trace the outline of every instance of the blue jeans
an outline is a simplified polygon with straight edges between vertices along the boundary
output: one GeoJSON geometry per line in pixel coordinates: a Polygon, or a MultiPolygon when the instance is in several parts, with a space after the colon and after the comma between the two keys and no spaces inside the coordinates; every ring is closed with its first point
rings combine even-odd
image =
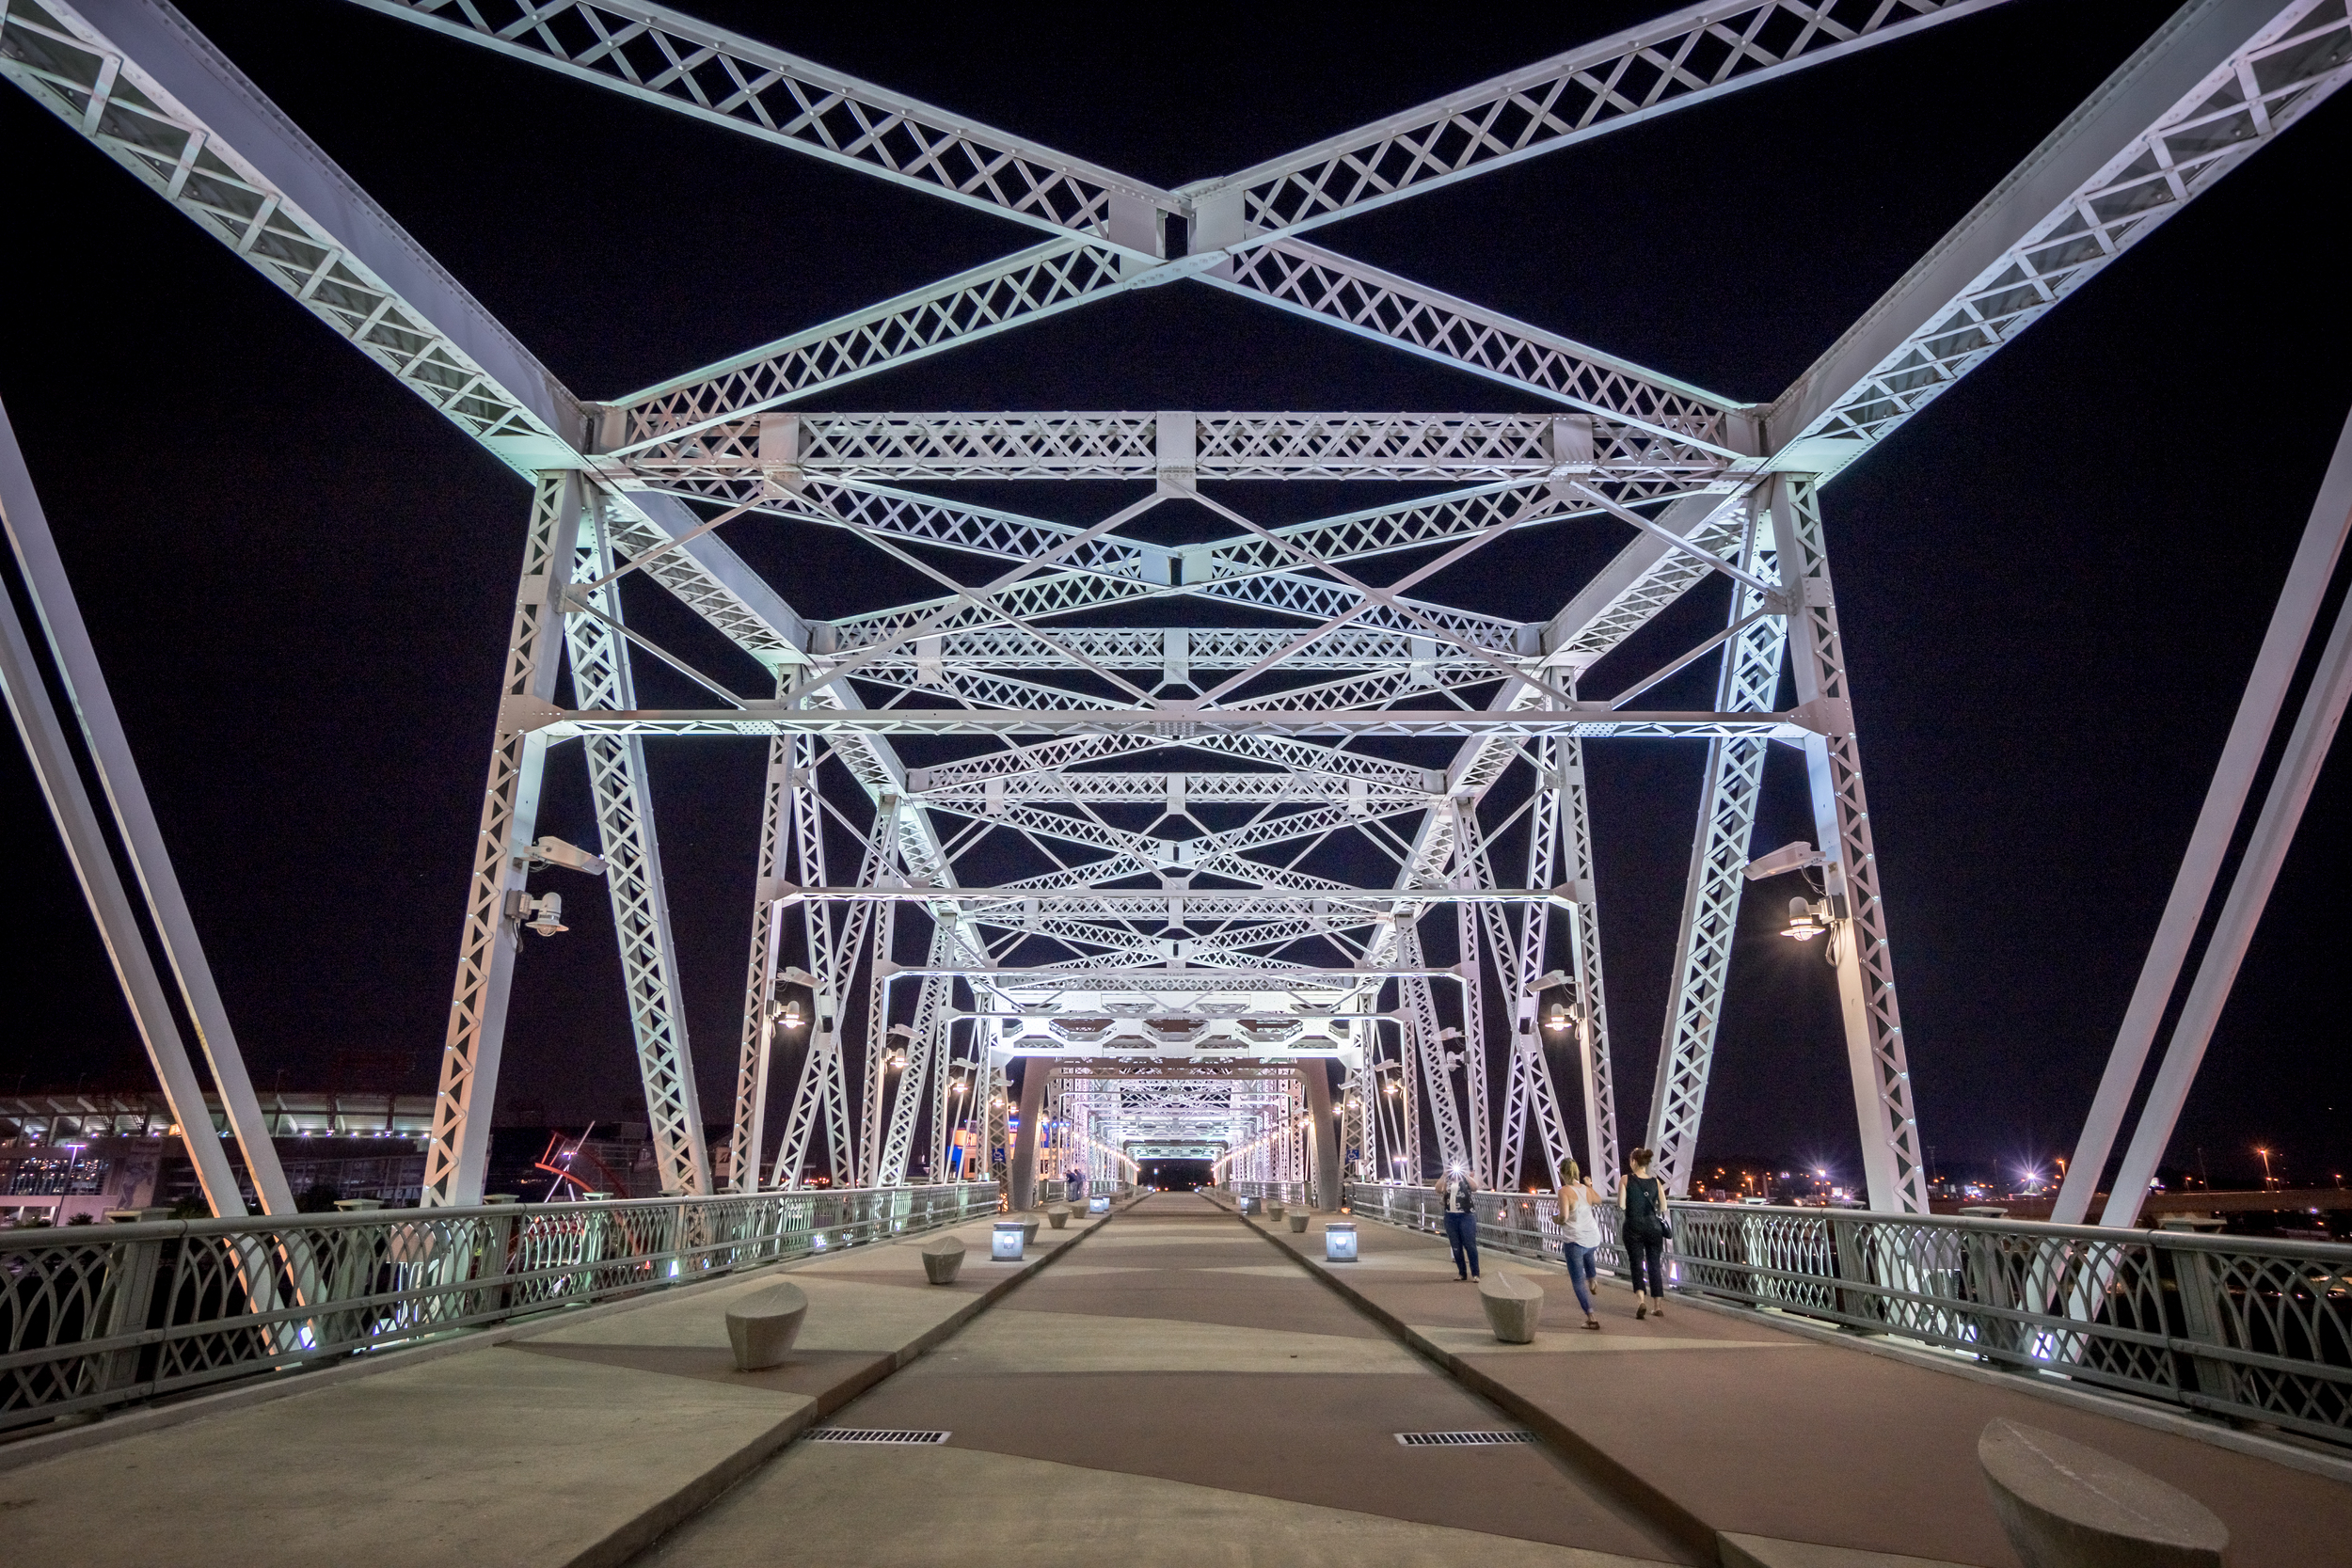
{"type": "Polygon", "coordinates": [[[1477,1243],[1477,1221],[1474,1213],[1446,1212],[1442,1216],[1446,1234],[1457,1272],[1462,1277],[1475,1277],[1479,1272],[1477,1243]]]}
{"type": "Polygon", "coordinates": [[[1581,1307],[1588,1318],[1593,1314],[1593,1291],[1597,1275],[1597,1247],[1582,1246],[1571,1241],[1564,1243],[1566,1264],[1570,1280],[1581,1307]]]}

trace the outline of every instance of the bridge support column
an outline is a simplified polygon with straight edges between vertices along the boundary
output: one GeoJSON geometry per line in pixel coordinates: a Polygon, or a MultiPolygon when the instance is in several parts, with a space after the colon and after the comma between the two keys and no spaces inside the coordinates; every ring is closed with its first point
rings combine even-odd
{"type": "Polygon", "coordinates": [[[576,472],[543,476],[535,489],[501,682],[499,706],[423,1182],[423,1206],[473,1205],[482,1197],[491,1116],[520,923],[507,902],[525,889],[526,865],[516,853],[533,838],[547,740],[543,731],[522,725],[552,702],[562,653],[563,600],[582,520],[583,488],[576,472]]]}
{"type": "Polygon", "coordinates": [[[1025,1212],[1035,1207],[1040,1127],[1046,1084],[1052,1067],[1051,1059],[1031,1056],[1025,1061],[1019,1105],[1019,1123],[1009,1165],[1009,1201],[1012,1211],[1025,1212]]]}
{"type": "Polygon", "coordinates": [[[1824,873],[1833,911],[1832,934],[1869,1206],[1881,1212],[1929,1212],[1926,1180],[1898,1004],[1845,659],[1813,477],[1775,474],[1768,493],[1781,577],[1789,603],[1787,625],[1799,705],[1818,727],[1804,740],[1819,846],[1833,857],[1824,873]]]}
{"type": "Polygon", "coordinates": [[[1300,1062],[1311,1122],[1313,1186],[1312,1208],[1317,1212],[1334,1212],[1340,1207],[1341,1180],[1338,1121],[1335,1117],[1326,1059],[1317,1057],[1300,1062]]]}

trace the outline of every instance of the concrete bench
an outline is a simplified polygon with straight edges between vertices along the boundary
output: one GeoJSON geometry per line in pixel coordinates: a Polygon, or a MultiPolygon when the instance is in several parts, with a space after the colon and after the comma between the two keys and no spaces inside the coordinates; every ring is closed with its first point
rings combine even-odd
{"type": "Polygon", "coordinates": [[[2100,1451],[2042,1430],[1997,1418],[1983,1429],[1977,1448],[1979,1463],[2007,1538],[2027,1568],[2222,1568],[2229,1541],[2228,1527],[2195,1498],[2100,1451]]]}
{"type": "Polygon", "coordinates": [[[1044,1212],[1047,1222],[1053,1229],[1059,1230],[1065,1228],[1071,1216],[1072,1211],[1066,1203],[1056,1202],[1048,1205],[1044,1212]]]}
{"type": "Polygon", "coordinates": [[[803,1291],[796,1285],[782,1283],[753,1291],[730,1304],[724,1317],[738,1371],[752,1371],[774,1366],[787,1359],[803,1323],[809,1303],[803,1291]]]}
{"type": "Polygon", "coordinates": [[[1534,1342],[1546,1295],[1540,1286],[1519,1275],[1482,1275],[1478,1284],[1480,1298],[1488,1323],[1497,1339],[1504,1343],[1522,1344],[1534,1342]]]}
{"type": "Polygon", "coordinates": [[[966,1253],[965,1243],[960,1239],[952,1236],[941,1236],[924,1243],[919,1250],[928,1282],[934,1285],[946,1285],[956,1282],[966,1253]]]}

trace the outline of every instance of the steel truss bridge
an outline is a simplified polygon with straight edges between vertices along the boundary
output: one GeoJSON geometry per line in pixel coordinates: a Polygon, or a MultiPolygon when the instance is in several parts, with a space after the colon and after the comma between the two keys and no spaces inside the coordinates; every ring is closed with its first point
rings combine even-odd
{"type": "MultiPolygon", "coordinates": [[[[2352,70],[2347,0],[2191,0],[1775,401],[1742,404],[1355,260],[1306,236],[1333,223],[1991,8],[2000,0],[1710,0],[1234,174],[1167,190],[637,0],[355,0],[445,38],[1012,223],[1026,242],[998,261],[623,397],[576,397],[180,15],[159,0],[5,0],[0,71],[526,479],[532,494],[493,736],[429,1150],[427,1203],[479,1199],[516,951],[527,924],[553,924],[534,813],[553,745],[574,739],[592,782],[637,1054],[667,1190],[789,1188],[821,1167],[842,1186],[887,1188],[1008,1164],[1018,1205],[1040,1172],[1108,1175],[1136,1149],[1214,1148],[1229,1179],[1317,1185],[1465,1166],[1498,1187],[1570,1160],[1613,1185],[1621,1157],[1584,752],[1616,737],[1680,737],[1707,752],[1655,1094],[1639,1131],[1682,1190],[1701,1124],[1764,758],[1774,743],[1804,754],[1870,1207],[1926,1210],[1920,1138],[1823,512],[1838,473],[2341,86],[2352,70]],[[1174,284],[1218,291],[1485,378],[1492,412],[1188,410],[815,413],[796,405],[880,372],[1132,292],[1174,284]],[[645,759],[647,746],[684,736],[761,736],[766,778],[728,1148],[706,1148],[645,759]],[[726,528],[747,517],[847,536],[936,586],[928,597],[812,621],[728,546],[726,528]],[[1438,597],[1432,579],[1500,541],[1573,529],[1619,531],[1616,556],[1534,623],[1438,597]],[[746,694],[628,624],[617,585],[630,574],[659,585],[771,673],[746,694]],[[1722,627],[1629,684],[1592,682],[1593,667],[1692,592],[1723,578],[1731,603],[1722,627]],[[1304,523],[1252,516],[1235,481],[1360,483],[1363,504],[1304,523]],[[709,695],[690,711],[641,707],[633,674],[653,659],[709,695]],[[1075,522],[994,505],[993,484],[1067,481],[1075,522]],[[1715,672],[1708,708],[1663,709],[1649,695],[1686,669],[1715,672]],[[1170,546],[1152,523],[1213,518],[1204,542],[1170,546]]],[[[166,950],[267,1209],[286,1201],[236,1051],[111,714],[84,721],[166,950]]],[[[123,974],[168,1095],[197,1094],[190,1056],[142,948],[123,974]]],[[[11,538],[53,629],[72,605],[9,442],[11,538]]],[[[87,710],[104,685],[68,635],[56,655],[87,710]]],[[[110,869],[89,885],[103,925],[130,915],[110,869]]],[[[216,1209],[240,1212],[233,1180],[204,1165],[216,1209]]],[[[70,844],[97,816],[56,794],[70,844]]]]}

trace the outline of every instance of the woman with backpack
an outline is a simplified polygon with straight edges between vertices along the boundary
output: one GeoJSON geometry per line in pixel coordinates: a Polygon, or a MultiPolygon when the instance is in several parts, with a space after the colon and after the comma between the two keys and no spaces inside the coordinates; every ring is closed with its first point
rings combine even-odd
{"type": "Polygon", "coordinates": [[[1663,1275],[1662,1248],[1671,1233],[1663,1180],[1651,1173],[1653,1150],[1637,1147],[1629,1156],[1629,1172],[1623,1178],[1618,1196],[1623,1222],[1622,1235],[1632,1274],[1632,1281],[1637,1299],[1636,1320],[1662,1314],[1663,1275]]]}
{"type": "Polygon", "coordinates": [[[1584,1180],[1574,1160],[1567,1162],[1558,1196],[1561,1226],[1565,1231],[1564,1247],[1570,1280],[1584,1317],[1584,1328],[1597,1331],[1602,1327],[1593,1310],[1597,1274],[1596,1254],[1603,1237],[1597,1209],[1602,1198],[1598,1191],[1584,1180]]]}

